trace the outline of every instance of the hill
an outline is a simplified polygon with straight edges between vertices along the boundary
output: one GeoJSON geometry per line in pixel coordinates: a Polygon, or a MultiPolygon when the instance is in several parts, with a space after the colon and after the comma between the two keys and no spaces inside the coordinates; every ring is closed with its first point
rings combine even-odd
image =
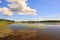
{"type": "Polygon", "coordinates": [[[21,23],[39,23],[50,22],[60,22],[60,20],[43,20],[41,21],[21,21],[21,23]]]}

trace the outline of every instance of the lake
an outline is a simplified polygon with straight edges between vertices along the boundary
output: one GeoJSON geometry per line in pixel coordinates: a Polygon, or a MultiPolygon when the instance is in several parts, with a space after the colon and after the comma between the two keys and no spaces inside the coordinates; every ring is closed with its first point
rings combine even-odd
{"type": "MultiPolygon", "coordinates": [[[[14,31],[23,30],[36,30],[36,33],[33,34],[37,34],[36,35],[34,39],[35,40],[60,40],[60,25],[54,25],[48,24],[50,25],[38,23],[33,24],[23,23],[18,23],[16,24],[11,24],[7,26],[8,28],[14,31]]],[[[34,40],[33,39],[34,38],[30,39],[30,40],[34,40]]]]}

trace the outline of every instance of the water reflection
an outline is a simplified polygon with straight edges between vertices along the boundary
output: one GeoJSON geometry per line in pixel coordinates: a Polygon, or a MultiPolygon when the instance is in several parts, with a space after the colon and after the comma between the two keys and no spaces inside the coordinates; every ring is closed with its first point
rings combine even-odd
{"type": "MultiPolygon", "coordinates": [[[[36,39],[37,40],[60,40],[60,25],[51,25],[39,24],[22,24],[18,23],[20,24],[11,24],[7,26],[9,30],[10,29],[14,31],[19,31],[18,32],[23,34],[24,35],[29,34],[30,36],[30,32],[34,34],[35,34],[34,40],[36,39]],[[30,30],[35,30],[33,32],[30,30]],[[27,32],[30,31],[29,33],[27,32]],[[41,27],[42,25],[42,29],[41,27]],[[26,27],[26,25],[27,25],[27,26],[26,27]],[[25,33],[26,32],[28,33],[25,33]],[[36,34],[37,34],[37,35],[36,36],[36,34]]],[[[18,38],[20,37],[18,36],[17,36],[18,38]]],[[[33,39],[34,38],[30,39],[33,40],[33,39]]],[[[16,33],[17,32],[15,32],[15,33],[16,33]]],[[[14,35],[15,35],[15,34],[14,33],[14,35]]],[[[32,35],[32,34],[31,33],[31,35],[32,35]]],[[[21,36],[21,35],[20,34],[20,36],[21,36]]],[[[10,38],[10,37],[9,36],[9,38],[10,38]]],[[[21,40],[22,40],[22,39],[21,38],[21,40]]]]}
{"type": "Polygon", "coordinates": [[[39,29],[45,29],[46,27],[40,24],[11,24],[13,25],[8,25],[9,28],[13,30],[20,30],[18,29],[28,30],[39,29]]]}
{"type": "MultiPolygon", "coordinates": [[[[18,29],[22,30],[20,29],[26,30],[30,30],[28,29],[33,30],[34,29],[38,30],[38,34],[42,36],[43,38],[45,36],[52,37],[52,36],[57,39],[59,38],[60,40],[60,25],[43,25],[47,28],[44,29],[31,27],[27,27],[23,25],[19,25],[13,24],[14,25],[9,25],[9,29],[10,28],[14,30],[18,30],[18,29]]],[[[38,27],[37,25],[36,27],[38,27]]],[[[36,24],[35,23],[35,25],[36,25],[36,24]]],[[[40,25],[41,25],[41,24],[40,23],[40,25]]]]}

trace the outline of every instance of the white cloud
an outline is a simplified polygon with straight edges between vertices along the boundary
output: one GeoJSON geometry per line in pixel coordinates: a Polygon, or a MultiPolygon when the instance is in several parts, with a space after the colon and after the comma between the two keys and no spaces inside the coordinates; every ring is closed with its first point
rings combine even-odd
{"type": "Polygon", "coordinates": [[[5,15],[12,15],[14,13],[15,10],[18,14],[21,14],[24,15],[27,14],[27,15],[36,15],[36,10],[35,9],[33,9],[27,6],[27,2],[26,2],[27,0],[7,0],[7,2],[10,2],[11,4],[8,4],[8,6],[9,8],[0,8],[0,11],[1,11],[1,9],[4,9],[4,10],[2,10],[4,15],[5,14],[5,15]],[[6,12],[4,10],[6,10],[6,12]],[[7,13],[8,12],[8,13],[7,13]]]}
{"type": "Polygon", "coordinates": [[[0,12],[1,12],[6,15],[10,16],[14,13],[12,12],[8,9],[9,8],[4,7],[2,8],[0,8],[0,12]]]}

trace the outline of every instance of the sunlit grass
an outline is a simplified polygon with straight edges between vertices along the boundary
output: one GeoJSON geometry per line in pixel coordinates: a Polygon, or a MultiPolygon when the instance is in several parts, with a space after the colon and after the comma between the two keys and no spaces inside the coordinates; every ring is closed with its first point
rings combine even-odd
{"type": "Polygon", "coordinates": [[[10,28],[9,30],[7,26],[9,22],[5,21],[0,21],[0,38],[3,37],[5,37],[6,34],[8,37],[9,33],[11,33],[11,32],[10,28]]]}
{"type": "Polygon", "coordinates": [[[6,26],[8,23],[5,21],[0,21],[0,27],[6,26]]]}
{"type": "Polygon", "coordinates": [[[6,21],[0,21],[0,37],[4,37],[4,33],[6,29],[6,27],[4,27],[8,24],[7,23],[6,21]]]}

